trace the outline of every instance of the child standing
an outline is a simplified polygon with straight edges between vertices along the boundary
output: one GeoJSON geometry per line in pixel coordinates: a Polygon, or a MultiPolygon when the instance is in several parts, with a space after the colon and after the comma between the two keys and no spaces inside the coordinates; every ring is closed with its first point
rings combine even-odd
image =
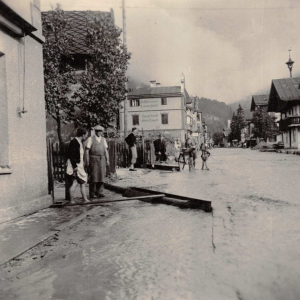
{"type": "Polygon", "coordinates": [[[208,171],[210,169],[207,166],[207,161],[210,155],[210,152],[205,148],[207,147],[202,147],[202,152],[201,156],[202,160],[202,169],[203,171],[205,166],[208,171]]]}

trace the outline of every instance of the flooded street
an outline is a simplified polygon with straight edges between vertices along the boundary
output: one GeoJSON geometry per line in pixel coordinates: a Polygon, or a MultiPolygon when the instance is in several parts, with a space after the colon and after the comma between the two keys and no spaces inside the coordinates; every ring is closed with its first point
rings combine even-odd
{"type": "Polygon", "coordinates": [[[299,156],[257,152],[246,149],[214,149],[208,164],[211,171],[201,171],[199,159],[196,172],[153,172],[138,171],[135,175],[120,172],[122,180],[117,183],[124,186],[138,185],[164,191],[212,201],[213,213],[207,213],[197,210],[185,209],[159,204],[151,204],[138,201],[125,202],[94,208],[86,219],[24,254],[0,270],[0,300],[17,299],[31,300],[52,299],[107,299],[112,300],[193,299],[197,300],[256,299],[300,299],[300,288],[298,282],[300,275],[300,227],[299,178],[300,160],[299,156]]]}
{"type": "Polygon", "coordinates": [[[95,208],[90,216],[83,222],[67,231],[60,234],[58,240],[52,241],[51,246],[46,244],[34,253],[20,261],[21,267],[17,263],[12,271],[2,270],[7,275],[13,271],[13,275],[8,281],[1,281],[1,299],[131,299],[197,299],[197,295],[204,293],[209,294],[217,287],[207,286],[202,284],[208,272],[213,253],[211,235],[212,231],[212,216],[201,211],[189,210],[182,210],[175,207],[160,205],[153,205],[137,201],[133,203],[119,204],[112,216],[107,208],[103,213],[103,208],[95,208]],[[48,251],[41,258],[42,251],[48,251]]]}

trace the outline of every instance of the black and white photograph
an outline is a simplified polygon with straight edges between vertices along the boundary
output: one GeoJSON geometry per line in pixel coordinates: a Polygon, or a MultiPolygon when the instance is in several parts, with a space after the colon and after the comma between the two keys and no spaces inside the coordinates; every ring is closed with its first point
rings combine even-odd
{"type": "Polygon", "coordinates": [[[0,0],[0,300],[300,300],[300,0],[0,0]]]}

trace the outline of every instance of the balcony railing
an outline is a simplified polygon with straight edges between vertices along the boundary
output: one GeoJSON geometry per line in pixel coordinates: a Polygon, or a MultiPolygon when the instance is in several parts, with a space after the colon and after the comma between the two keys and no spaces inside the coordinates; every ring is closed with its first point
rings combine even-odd
{"type": "Polygon", "coordinates": [[[286,131],[290,125],[299,125],[300,127],[300,116],[291,116],[289,117],[288,117],[284,119],[279,121],[279,130],[282,131],[286,131]]]}

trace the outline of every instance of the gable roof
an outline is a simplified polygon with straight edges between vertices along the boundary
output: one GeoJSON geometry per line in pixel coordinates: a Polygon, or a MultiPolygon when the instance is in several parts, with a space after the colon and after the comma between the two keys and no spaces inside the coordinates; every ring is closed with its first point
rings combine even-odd
{"type": "MultiPolygon", "coordinates": [[[[68,30],[68,33],[74,37],[75,42],[73,46],[69,48],[71,54],[81,54],[86,55],[90,52],[87,46],[86,47],[85,39],[87,27],[87,21],[89,17],[94,16],[97,18],[107,17],[111,17],[114,23],[114,18],[113,9],[109,12],[93,11],[64,11],[65,16],[68,20],[72,21],[72,28],[68,30]]],[[[47,15],[50,11],[48,12],[42,12],[43,15],[47,15]]]]}
{"type": "Polygon", "coordinates": [[[269,102],[268,111],[277,112],[281,111],[283,109],[292,101],[300,101],[300,77],[295,77],[297,78],[287,78],[272,80],[269,102]]]}
{"type": "MultiPolygon", "coordinates": [[[[128,99],[143,99],[148,98],[173,97],[181,97],[182,95],[180,86],[170,86],[166,87],[153,87],[139,88],[132,91],[128,93],[128,99]]],[[[184,95],[186,99],[187,104],[191,104],[191,100],[188,93],[185,88],[184,93],[184,95]]]]}
{"type": "Polygon", "coordinates": [[[265,95],[253,95],[252,98],[251,107],[250,111],[255,111],[255,108],[258,106],[266,106],[266,107],[268,106],[269,98],[269,94],[265,95]]]}

